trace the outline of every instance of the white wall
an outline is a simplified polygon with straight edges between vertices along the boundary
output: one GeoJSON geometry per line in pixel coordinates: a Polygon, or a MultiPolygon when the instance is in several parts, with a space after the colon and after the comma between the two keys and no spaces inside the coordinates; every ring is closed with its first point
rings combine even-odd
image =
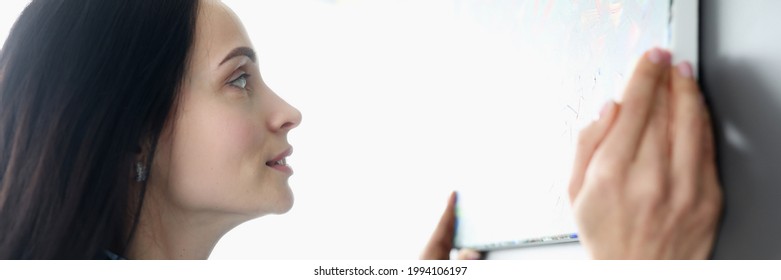
{"type": "Polygon", "coordinates": [[[0,2],[0,48],[7,37],[10,30],[13,24],[23,9],[31,0],[7,0],[0,2]]]}

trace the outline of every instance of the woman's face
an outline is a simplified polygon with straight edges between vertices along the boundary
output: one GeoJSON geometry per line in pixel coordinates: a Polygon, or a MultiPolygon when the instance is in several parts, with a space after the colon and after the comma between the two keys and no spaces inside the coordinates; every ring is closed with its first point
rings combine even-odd
{"type": "Polygon", "coordinates": [[[243,26],[236,15],[219,1],[201,0],[201,8],[197,21],[195,39],[174,122],[166,127],[160,139],[150,177],[149,188],[157,188],[157,195],[163,196],[166,202],[185,210],[213,212],[255,217],[270,213],[284,213],[292,207],[293,197],[287,181],[293,172],[284,162],[293,150],[287,140],[287,133],[301,122],[301,112],[288,104],[267,86],[262,79],[251,43],[243,26]]]}

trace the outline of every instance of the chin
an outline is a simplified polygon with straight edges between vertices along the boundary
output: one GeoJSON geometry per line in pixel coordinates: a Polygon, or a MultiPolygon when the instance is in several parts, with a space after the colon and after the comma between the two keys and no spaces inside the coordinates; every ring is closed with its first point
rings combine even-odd
{"type": "Polygon", "coordinates": [[[245,200],[239,204],[247,207],[234,210],[247,215],[256,218],[268,215],[277,215],[284,214],[292,209],[294,201],[293,193],[287,182],[282,182],[275,184],[267,184],[264,190],[251,194],[251,197],[238,198],[245,200]]]}
{"type": "Polygon", "coordinates": [[[284,214],[291,210],[293,206],[294,202],[294,196],[290,187],[286,185],[285,190],[276,201],[269,214],[278,214],[276,215],[284,214]]]}
{"type": "Polygon", "coordinates": [[[289,203],[288,203],[282,207],[279,208],[278,211],[275,211],[274,214],[284,214],[288,212],[292,209],[293,205],[293,199],[291,198],[289,203]]]}

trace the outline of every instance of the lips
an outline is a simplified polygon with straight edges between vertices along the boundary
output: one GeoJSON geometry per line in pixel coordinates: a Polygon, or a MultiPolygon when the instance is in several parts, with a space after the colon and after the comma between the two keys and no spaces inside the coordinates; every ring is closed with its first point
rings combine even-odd
{"type": "Polygon", "coordinates": [[[284,157],[283,159],[275,161],[270,161],[265,164],[269,166],[280,165],[288,165],[286,164],[286,160],[284,157]]]}
{"type": "Polygon", "coordinates": [[[286,158],[292,154],[292,147],[289,148],[282,152],[272,159],[266,162],[265,164],[273,169],[280,171],[285,173],[292,174],[292,169],[288,164],[287,166],[286,158]]]}

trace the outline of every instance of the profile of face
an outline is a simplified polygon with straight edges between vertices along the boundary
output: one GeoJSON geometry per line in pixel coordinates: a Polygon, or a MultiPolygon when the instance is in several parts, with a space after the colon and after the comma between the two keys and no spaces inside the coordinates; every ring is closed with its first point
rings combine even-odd
{"type": "Polygon", "coordinates": [[[267,214],[280,214],[286,212],[293,206],[293,194],[287,182],[293,171],[286,164],[286,158],[293,150],[287,140],[287,134],[301,122],[301,113],[283,100],[265,84],[261,77],[256,57],[246,31],[237,16],[218,0],[202,0],[196,26],[195,40],[190,51],[190,59],[172,122],[167,123],[158,142],[147,188],[157,200],[164,199],[168,207],[183,211],[193,211],[198,213],[225,214],[252,219],[267,214]]]}

